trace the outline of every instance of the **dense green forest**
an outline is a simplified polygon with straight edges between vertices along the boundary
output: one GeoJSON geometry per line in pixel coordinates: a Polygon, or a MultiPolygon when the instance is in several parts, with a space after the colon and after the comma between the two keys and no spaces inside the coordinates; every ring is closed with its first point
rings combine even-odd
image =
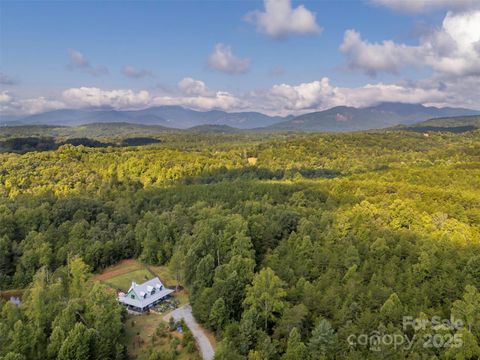
{"type": "MultiPolygon", "coordinates": [[[[101,285],[88,281],[89,275],[126,258],[138,258],[147,263],[170,266],[190,292],[190,299],[196,319],[214,332],[220,342],[215,356],[219,359],[479,359],[480,353],[480,130],[458,134],[387,131],[340,134],[213,134],[164,133],[159,144],[129,147],[91,147],[66,144],[53,151],[0,154],[0,289],[26,289],[20,308],[0,299],[0,359],[125,359],[122,309],[101,285]],[[424,327],[404,326],[405,317],[424,320],[424,327]],[[436,324],[431,318],[443,319],[443,324],[436,324]],[[445,320],[459,320],[451,327],[445,320]],[[404,343],[386,341],[403,338],[404,343]]],[[[152,354],[151,360],[169,358],[172,354],[152,354]]]]}
{"type": "Polygon", "coordinates": [[[401,129],[409,131],[424,132],[450,132],[459,133],[473,131],[480,129],[480,116],[476,115],[471,116],[461,116],[455,117],[435,118],[417,123],[413,125],[409,126],[401,125],[397,126],[397,129],[401,129]]]}
{"type": "Polygon", "coordinates": [[[465,126],[471,126],[475,128],[480,128],[480,115],[473,115],[471,116],[448,117],[442,118],[436,118],[417,123],[413,126],[423,127],[421,126],[442,127],[452,127],[450,128],[465,126]]]}

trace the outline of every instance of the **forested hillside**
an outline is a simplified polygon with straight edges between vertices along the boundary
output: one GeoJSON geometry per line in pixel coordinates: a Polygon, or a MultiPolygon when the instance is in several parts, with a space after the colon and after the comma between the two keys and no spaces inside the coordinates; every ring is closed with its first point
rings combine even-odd
{"type": "MultiPolygon", "coordinates": [[[[146,146],[93,148],[66,144],[53,151],[0,154],[0,289],[27,289],[20,308],[0,299],[0,359],[125,359],[121,310],[112,294],[88,281],[88,270],[96,272],[125,258],[138,258],[149,264],[168,265],[190,292],[190,300],[196,318],[215,333],[220,342],[216,357],[222,359],[479,359],[480,353],[480,131],[459,134],[447,133],[384,132],[344,134],[230,135],[170,134],[159,143],[146,146]],[[462,327],[439,326],[426,320],[424,328],[403,327],[404,317],[423,319],[460,319],[462,327]],[[372,334],[377,337],[397,335],[410,341],[402,344],[372,340],[372,334]]],[[[152,359],[170,358],[172,354],[156,354],[152,359]]]]}
{"type": "Polygon", "coordinates": [[[472,131],[480,128],[480,116],[461,116],[455,117],[435,118],[412,125],[408,129],[415,131],[440,131],[461,132],[472,131]]]}

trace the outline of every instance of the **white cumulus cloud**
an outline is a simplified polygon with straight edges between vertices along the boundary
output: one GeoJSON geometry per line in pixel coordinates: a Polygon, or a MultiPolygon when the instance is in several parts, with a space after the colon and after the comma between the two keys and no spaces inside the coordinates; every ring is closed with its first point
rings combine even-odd
{"type": "Polygon", "coordinates": [[[235,56],[232,51],[231,46],[226,45],[219,43],[215,45],[213,50],[208,59],[208,64],[210,68],[223,72],[230,74],[236,74],[245,73],[249,68],[251,60],[247,58],[240,58],[235,56]]]}
{"type": "Polygon", "coordinates": [[[171,105],[179,105],[201,110],[220,109],[229,109],[242,106],[242,101],[234,95],[224,91],[210,91],[202,81],[189,78],[183,78],[178,85],[181,94],[170,93],[172,94],[155,95],[145,90],[136,91],[129,89],[104,90],[99,88],[89,87],[72,88],[65,90],[62,94],[63,101],[70,107],[81,108],[111,108],[119,110],[136,109],[146,108],[150,106],[171,105]]]}
{"type": "Polygon", "coordinates": [[[275,85],[271,88],[270,97],[274,99],[277,98],[282,106],[287,110],[298,110],[303,111],[308,110],[312,110],[334,106],[341,104],[340,94],[338,94],[335,88],[331,86],[328,78],[322,78],[321,80],[308,83],[304,83],[297,85],[281,84],[275,85]]]}
{"type": "Polygon", "coordinates": [[[177,105],[199,110],[221,109],[228,111],[258,111],[273,115],[301,114],[307,112],[322,110],[337,106],[345,106],[364,107],[386,102],[421,103],[427,105],[460,107],[480,109],[480,99],[478,95],[480,76],[450,77],[435,75],[425,79],[416,81],[401,81],[394,83],[375,82],[355,87],[343,87],[333,83],[327,76],[314,81],[297,84],[279,83],[268,89],[235,94],[229,92],[209,89],[203,81],[188,77],[184,78],[177,83],[178,90],[165,93],[155,93],[145,90],[119,89],[108,90],[92,87],[71,88],[66,90],[56,99],[41,98],[19,99],[9,92],[0,91],[0,114],[11,114],[24,115],[64,108],[111,108],[119,110],[141,109],[152,106],[169,105],[177,105]]]}
{"type": "Polygon", "coordinates": [[[49,99],[44,97],[33,98],[29,99],[18,99],[12,94],[6,91],[2,91],[0,94],[0,113],[11,114],[27,115],[32,114],[58,109],[65,107],[65,105],[61,101],[53,99],[49,99]]]}
{"type": "Polygon", "coordinates": [[[130,89],[105,90],[94,87],[81,87],[79,88],[71,88],[63,91],[62,96],[64,100],[69,106],[76,107],[96,107],[100,108],[104,107],[116,109],[123,109],[138,108],[148,106],[151,100],[150,92],[143,90],[136,92],[130,89]]]}
{"type": "Polygon", "coordinates": [[[202,96],[211,96],[213,93],[209,90],[204,82],[200,80],[196,80],[190,77],[186,77],[179,81],[177,85],[179,89],[183,94],[193,96],[197,95],[202,96]]]}
{"type": "Polygon", "coordinates": [[[386,7],[398,11],[416,13],[420,13],[444,9],[453,10],[460,10],[458,11],[468,10],[474,8],[480,8],[480,2],[477,0],[371,0],[372,4],[386,7]]]}
{"type": "Polygon", "coordinates": [[[425,39],[422,45],[427,55],[427,63],[435,70],[442,73],[448,73],[459,76],[468,75],[476,75],[480,76],[480,52],[477,45],[480,44],[480,10],[461,13],[456,13],[448,12],[442,23],[442,28],[434,33],[431,37],[425,39]],[[451,45],[446,47],[444,52],[442,47],[445,43],[451,45]]]}
{"type": "Polygon", "coordinates": [[[157,105],[180,105],[200,110],[221,109],[226,110],[237,109],[245,106],[244,101],[238,97],[226,91],[214,91],[208,88],[207,86],[203,81],[194,79],[190,77],[186,77],[178,82],[177,86],[181,93],[181,96],[158,96],[152,101],[157,105]]]}
{"type": "Polygon", "coordinates": [[[258,31],[275,38],[283,38],[291,34],[303,35],[308,34],[318,34],[323,30],[317,23],[315,14],[307,9],[302,5],[292,9],[291,0],[264,0],[264,11],[257,10],[249,13],[245,17],[247,21],[254,23],[258,31]]]}
{"type": "Polygon", "coordinates": [[[152,101],[152,105],[158,106],[159,105],[179,105],[198,110],[208,110],[215,109],[230,110],[242,108],[244,106],[242,100],[233,95],[228,92],[219,91],[210,96],[157,96],[152,101]]]}
{"type": "Polygon", "coordinates": [[[418,58],[423,56],[421,48],[402,44],[397,44],[389,40],[384,41],[381,43],[371,43],[362,39],[360,34],[356,31],[351,29],[346,31],[340,49],[348,58],[348,66],[352,69],[360,69],[372,76],[376,75],[380,71],[393,73],[397,73],[400,68],[408,64],[413,64],[421,59],[418,58]]]}
{"type": "Polygon", "coordinates": [[[368,84],[357,87],[342,87],[332,84],[330,80],[325,77],[319,80],[296,85],[284,84],[276,84],[262,97],[256,96],[252,101],[268,105],[266,112],[281,114],[301,113],[326,109],[337,106],[367,107],[383,102],[421,103],[427,105],[461,107],[480,109],[480,99],[477,95],[480,84],[480,77],[469,77],[461,79],[455,78],[446,80],[440,77],[434,77],[414,82],[385,83],[381,82],[368,84]]]}
{"type": "Polygon", "coordinates": [[[427,67],[440,74],[459,76],[480,75],[480,54],[479,50],[480,38],[480,11],[458,13],[448,12],[443,20],[441,28],[435,29],[429,34],[421,38],[418,45],[414,46],[396,43],[390,40],[386,40],[380,43],[373,43],[363,39],[359,33],[354,30],[346,30],[340,49],[345,55],[350,68],[360,70],[370,75],[374,75],[380,72],[397,73],[401,68],[409,66],[416,67],[427,67]]]}
{"type": "Polygon", "coordinates": [[[8,91],[1,91],[0,94],[0,103],[5,104],[5,103],[9,103],[13,98],[12,97],[8,91]]]}

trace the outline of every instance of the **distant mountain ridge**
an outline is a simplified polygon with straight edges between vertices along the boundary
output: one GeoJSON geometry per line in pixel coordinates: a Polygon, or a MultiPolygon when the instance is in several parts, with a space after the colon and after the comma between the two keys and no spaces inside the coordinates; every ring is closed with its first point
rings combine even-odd
{"type": "Polygon", "coordinates": [[[315,131],[341,132],[344,131],[355,131],[384,128],[402,124],[408,125],[434,118],[440,117],[463,116],[480,114],[480,111],[460,108],[445,108],[427,107],[420,104],[383,103],[376,106],[361,108],[342,106],[335,107],[327,110],[300,115],[292,119],[269,126],[267,130],[292,130],[315,131]]]}
{"type": "Polygon", "coordinates": [[[445,108],[429,107],[419,104],[394,103],[390,102],[363,108],[340,106],[325,110],[308,113],[297,116],[271,116],[256,112],[228,112],[220,110],[200,111],[189,109],[179,106],[161,106],[138,110],[119,111],[115,110],[78,110],[68,109],[56,110],[16,119],[14,125],[25,124],[68,126],[75,126],[96,123],[129,123],[139,125],[154,125],[174,129],[186,129],[200,127],[199,131],[213,130],[231,132],[235,129],[265,131],[308,131],[341,132],[386,128],[398,125],[410,125],[433,118],[476,115],[480,115],[480,111],[460,108],[445,108]],[[221,129],[221,125],[229,127],[221,129]],[[208,128],[207,125],[216,127],[208,128]]]}
{"type": "Polygon", "coordinates": [[[411,126],[414,127],[430,126],[433,127],[451,127],[468,126],[472,126],[480,129],[480,115],[475,115],[471,116],[465,116],[447,117],[435,118],[420,122],[411,126]]]}
{"type": "Polygon", "coordinates": [[[409,131],[424,132],[428,132],[432,131],[437,132],[454,132],[458,133],[463,132],[474,131],[480,129],[480,115],[474,115],[472,116],[465,116],[447,117],[435,118],[420,122],[414,124],[409,126],[401,126],[396,128],[409,131]]]}
{"type": "Polygon", "coordinates": [[[74,126],[95,123],[123,122],[127,123],[149,125],[159,125],[172,128],[183,129],[203,125],[226,125],[240,129],[247,129],[268,126],[278,122],[286,120],[288,118],[277,116],[270,116],[256,112],[233,112],[231,113],[219,110],[204,111],[198,111],[178,106],[161,106],[138,110],[130,110],[126,111],[110,110],[78,110],[68,109],[56,110],[16,119],[16,123],[23,124],[61,125],[74,126]]]}

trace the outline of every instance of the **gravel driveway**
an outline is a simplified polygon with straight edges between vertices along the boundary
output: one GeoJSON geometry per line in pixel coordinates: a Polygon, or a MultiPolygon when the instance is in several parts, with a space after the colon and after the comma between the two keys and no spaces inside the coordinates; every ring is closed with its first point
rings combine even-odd
{"type": "Polygon", "coordinates": [[[184,305],[165,316],[164,319],[166,322],[171,317],[178,321],[183,318],[185,322],[191,331],[196,340],[203,358],[205,360],[213,360],[215,352],[207,336],[205,335],[200,326],[196,321],[192,314],[192,310],[190,305],[184,305]]]}

